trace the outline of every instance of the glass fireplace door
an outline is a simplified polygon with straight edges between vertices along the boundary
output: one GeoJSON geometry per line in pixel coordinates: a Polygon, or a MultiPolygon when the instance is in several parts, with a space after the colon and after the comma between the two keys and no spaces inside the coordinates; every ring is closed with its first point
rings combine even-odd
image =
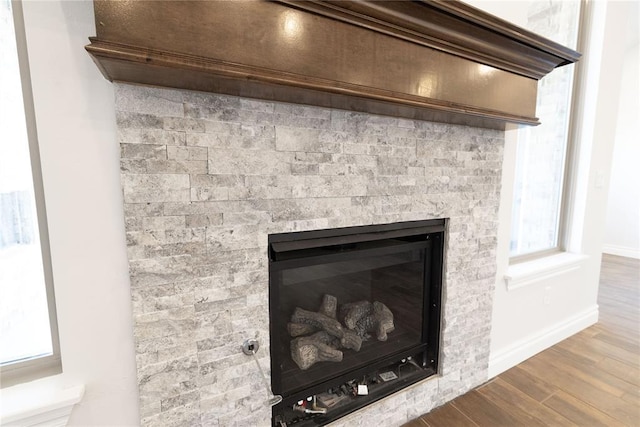
{"type": "Polygon", "coordinates": [[[270,243],[270,300],[272,371],[274,392],[287,396],[358,370],[407,351],[423,350],[427,347],[429,315],[425,312],[431,297],[429,287],[432,277],[433,241],[441,239],[441,233],[428,233],[423,230],[417,234],[395,231],[367,236],[334,237],[270,243]]]}

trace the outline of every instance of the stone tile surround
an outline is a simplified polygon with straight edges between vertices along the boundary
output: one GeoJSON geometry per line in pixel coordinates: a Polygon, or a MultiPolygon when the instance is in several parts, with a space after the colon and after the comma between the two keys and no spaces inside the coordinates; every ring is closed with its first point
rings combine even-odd
{"type": "Polygon", "coordinates": [[[253,360],[240,352],[241,342],[253,337],[262,344],[258,355],[264,369],[269,367],[267,234],[274,233],[450,217],[446,250],[440,375],[424,381],[335,422],[336,426],[369,425],[372,416],[378,425],[396,426],[452,399],[487,380],[501,168],[504,139],[500,131],[411,120],[203,93],[116,83],[116,108],[131,286],[142,426],[270,426],[270,409],[263,404],[266,397],[253,360]]]}

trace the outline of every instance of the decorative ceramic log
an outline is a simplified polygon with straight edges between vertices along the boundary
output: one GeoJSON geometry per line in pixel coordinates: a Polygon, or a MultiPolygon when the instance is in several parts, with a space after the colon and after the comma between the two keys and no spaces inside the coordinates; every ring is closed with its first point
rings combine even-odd
{"type": "Polygon", "coordinates": [[[355,332],[346,330],[340,323],[339,321],[318,312],[313,312],[299,308],[295,309],[291,319],[292,323],[306,324],[327,332],[330,335],[339,338],[342,347],[359,351],[362,343],[362,340],[355,332]]]}
{"type": "Polygon", "coordinates": [[[366,301],[361,301],[354,303],[346,304],[341,307],[341,313],[344,317],[344,322],[347,327],[355,332],[361,339],[366,339],[370,333],[376,333],[376,338],[380,341],[386,341],[387,337],[387,333],[394,330],[393,313],[382,303],[377,301],[372,304],[366,301]]]}
{"type": "Polygon", "coordinates": [[[326,332],[333,336],[340,338],[344,335],[344,329],[340,323],[335,319],[329,317],[321,313],[305,310],[297,306],[291,318],[291,322],[310,325],[326,332]]]}
{"type": "Polygon", "coordinates": [[[337,312],[337,298],[331,295],[325,294],[322,303],[320,307],[319,312],[331,318],[335,319],[337,312]]]}
{"type": "Polygon", "coordinates": [[[318,331],[318,328],[308,324],[298,323],[287,323],[287,329],[291,337],[296,337],[311,334],[318,331]]]}
{"type": "Polygon", "coordinates": [[[373,303],[373,316],[375,320],[376,326],[376,333],[378,341],[387,341],[387,334],[391,332],[395,329],[394,322],[393,314],[389,308],[384,304],[377,301],[373,303]]]}
{"type": "Polygon", "coordinates": [[[339,349],[340,344],[340,340],[336,337],[332,336],[324,331],[320,331],[310,336],[316,340],[337,350],[339,349]]]}
{"type": "Polygon", "coordinates": [[[359,301],[359,302],[344,304],[341,308],[341,313],[344,319],[345,326],[349,329],[355,329],[357,324],[359,320],[368,315],[371,314],[373,308],[371,303],[367,301],[359,301]]]}
{"type": "Polygon", "coordinates": [[[343,336],[340,340],[340,346],[343,348],[352,349],[356,351],[360,350],[362,343],[362,339],[356,332],[349,330],[345,330],[343,336]]]}
{"type": "Polygon", "coordinates": [[[300,337],[292,340],[290,346],[292,358],[299,368],[303,370],[307,369],[317,362],[321,361],[340,362],[343,358],[343,353],[339,350],[337,350],[328,345],[333,339],[326,331],[321,331],[307,337],[300,337]]]}

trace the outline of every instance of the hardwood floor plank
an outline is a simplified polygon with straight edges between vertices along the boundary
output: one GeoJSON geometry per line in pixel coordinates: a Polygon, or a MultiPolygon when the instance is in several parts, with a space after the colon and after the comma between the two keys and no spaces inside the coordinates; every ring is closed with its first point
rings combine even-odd
{"type": "Polygon", "coordinates": [[[634,394],[638,392],[638,387],[624,380],[610,374],[601,369],[598,365],[587,364],[579,360],[567,357],[551,348],[547,351],[540,354],[540,358],[571,375],[575,376],[597,388],[619,397],[626,393],[634,394]]]}
{"type": "Polygon", "coordinates": [[[614,336],[614,337],[634,343],[640,346],[640,324],[637,330],[628,330],[617,327],[607,324],[605,320],[600,319],[599,323],[589,328],[593,330],[593,335],[601,334],[605,334],[614,336]]]}
{"type": "Polygon", "coordinates": [[[453,426],[460,427],[477,427],[477,425],[450,403],[449,403],[437,409],[428,415],[428,418],[423,416],[420,420],[430,427],[449,427],[453,426]]]}
{"type": "Polygon", "coordinates": [[[607,356],[597,355],[590,353],[580,352],[580,347],[569,349],[565,346],[560,345],[561,343],[552,347],[555,351],[567,357],[576,359],[581,361],[595,366],[603,362],[607,356]]]}
{"type": "Polygon", "coordinates": [[[609,323],[606,319],[601,318],[598,323],[601,327],[603,332],[607,333],[611,333],[618,337],[623,337],[621,338],[627,339],[632,342],[638,342],[640,339],[640,329],[635,329],[627,328],[622,326],[609,323]]]}
{"type": "Polygon", "coordinates": [[[617,394],[619,395],[612,394],[592,384],[586,380],[584,375],[577,377],[550,363],[538,355],[520,364],[523,368],[540,376],[543,380],[557,385],[563,390],[586,403],[598,408],[602,412],[620,421],[629,425],[635,425],[640,415],[638,408],[621,399],[622,393],[617,394]]]}
{"type": "Polygon", "coordinates": [[[549,397],[558,389],[554,386],[544,382],[537,376],[531,374],[523,369],[519,366],[510,369],[499,376],[502,380],[526,394],[535,400],[541,402],[549,397]]]}
{"type": "Polygon", "coordinates": [[[577,334],[562,342],[558,345],[572,345],[576,346],[584,352],[590,352],[602,356],[602,360],[605,357],[610,357],[624,362],[629,364],[636,365],[640,362],[640,355],[628,351],[608,344],[598,340],[590,340],[578,334],[577,334]]]}
{"type": "MultiPolygon", "coordinates": [[[[636,395],[630,394],[626,394],[622,396],[622,399],[631,404],[637,406],[635,407],[640,407],[640,398],[636,395]]],[[[640,417],[638,423],[640,426],[640,417]]]]}
{"type": "MultiPolygon", "coordinates": [[[[592,363],[600,363],[608,355],[597,351],[586,351],[581,342],[577,340],[571,340],[567,339],[559,343],[553,347],[558,348],[584,358],[588,358],[592,363]]],[[[580,334],[580,333],[573,336],[572,338],[580,334]]]]}
{"type": "Polygon", "coordinates": [[[601,315],[599,319],[599,324],[604,328],[611,330],[615,330],[615,335],[624,337],[629,339],[635,342],[639,339],[640,330],[638,322],[625,321],[621,321],[619,317],[614,316],[610,315],[601,315]]]}
{"type": "MultiPolygon", "coordinates": [[[[581,426],[604,427],[623,427],[626,425],[602,412],[565,392],[559,391],[544,402],[544,404],[566,418],[581,426]]],[[[632,425],[630,423],[627,427],[632,425]]]]}
{"type": "Polygon", "coordinates": [[[497,379],[483,386],[478,389],[479,393],[486,397],[503,410],[507,412],[528,426],[546,426],[550,425],[559,426],[575,426],[577,425],[529,396],[498,377],[497,379]]]}
{"type": "Polygon", "coordinates": [[[638,343],[624,339],[624,338],[613,335],[613,334],[600,333],[596,335],[595,334],[594,338],[607,344],[615,346],[621,349],[625,350],[634,354],[640,353],[640,346],[638,343]]]}
{"type": "MultiPolygon", "coordinates": [[[[578,360],[572,360],[559,357],[554,359],[554,363],[559,367],[569,372],[573,372],[597,387],[607,390],[613,394],[619,394],[610,390],[617,390],[623,394],[630,394],[640,397],[640,389],[637,384],[637,378],[634,384],[634,378],[628,374],[633,371],[633,367],[627,365],[627,374],[623,376],[619,376],[609,373],[604,367],[604,361],[596,365],[591,365],[578,360]]],[[[555,349],[549,349],[549,354],[554,355],[558,354],[555,349]]],[[[605,358],[605,360],[616,360],[614,359],[609,359],[605,358]]],[[[619,363],[624,365],[621,361],[619,363]]]]}
{"type": "Polygon", "coordinates": [[[629,382],[639,388],[640,388],[640,367],[627,364],[611,358],[605,358],[597,367],[610,374],[629,382]]]}
{"type": "Polygon", "coordinates": [[[637,323],[640,318],[637,314],[633,313],[629,307],[625,307],[621,304],[617,303],[613,304],[607,304],[606,299],[604,301],[600,300],[599,301],[600,308],[604,308],[606,312],[602,315],[604,319],[609,319],[613,322],[617,322],[622,326],[632,329],[637,328],[638,323],[637,323]],[[611,310],[611,312],[607,313],[606,310],[611,310]]]}
{"type": "MultiPolygon", "coordinates": [[[[480,427],[488,426],[495,427],[506,427],[525,426],[526,424],[504,411],[488,399],[483,396],[476,390],[472,391],[454,400],[451,404],[458,409],[480,427]]],[[[429,418],[426,422],[429,423],[429,418]]]]}
{"type": "Polygon", "coordinates": [[[598,299],[601,304],[605,304],[609,306],[614,306],[624,308],[631,312],[626,315],[633,315],[632,310],[640,305],[640,298],[637,296],[630,296],[628,291],[619,291],[614,292],[610,292],[604,291],[598,295],[598,299]]]}

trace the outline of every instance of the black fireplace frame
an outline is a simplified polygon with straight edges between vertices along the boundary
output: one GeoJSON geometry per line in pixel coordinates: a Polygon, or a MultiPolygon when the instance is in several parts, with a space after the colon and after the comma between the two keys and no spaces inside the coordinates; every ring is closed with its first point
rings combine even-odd
{"type": "MultiPolygon", "coordinates": [[[[356,377],[364,375],[401,359],[411,357],[423,367],[422,372],[409,378],[398,382],[397,387],[364,400],[347,411],[351,412],[437,373],[439,356],[442,303],[442,289],[444,273],[444,256],[447,219],[431,219],[433,220],[414,221],[298,232],[269,235],[269,295],[271,362],[271,384],[273,393],[283,395],[283,402],[274,408],[274,417],[285,407],[289,407],[298,401],[311,395],[321,393],[332,387],[356,377]],[[278,286],[272,286],[274,275],[283,268],[305,265],[305,259],[310,258],[328,260],[337,259],[354,244],[404,238],[414,240],[403,244],[404,249],[425,249],[423,309],[426,314],[423,318],[421,344],[388,355],[378,359],[373,363],[299,390],[282,391],[281,370],[275,349],[281,339],[283,319],[274,319],[272,314],[277,312],[280,299],[278,286]],[[290,256],[295,252],[296,256],[290,256]]],[[[389,248],[379,247],[368,250],[370,255],[384,254],[389,248]]],[[[332,421],[347,414],[344,412],[326,419],[322,424],[332,421]]]]}

